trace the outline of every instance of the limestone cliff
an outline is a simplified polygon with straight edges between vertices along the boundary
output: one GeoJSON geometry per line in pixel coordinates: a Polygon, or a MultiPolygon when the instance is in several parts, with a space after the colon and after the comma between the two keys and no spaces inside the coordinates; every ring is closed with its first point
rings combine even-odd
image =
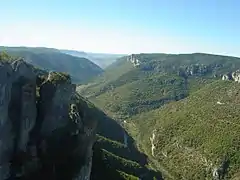
{"type": "Polygon", "coordinates": [[[234,72],[222,75],[222,80],[232,80],[236,82],[240,82],[240,70],[238,70],[234,71],[234,72]]]}
{"type": "Polygon", "coordinates": [[[135,66],[133,67],[136,67],[140,65],[140,62],[134,55],[133,53],[132,55],[128,56],[127,59],[129,61],[135,66]]]}
{"type": "Polygon", "coordinates": [[[75,91],[76,86],[72,84],[69,76],[62,73],[51,72],[45,77],[38,77],[45,73],[37,73],[35,68],[22,60],[17,60],[13,62],[0,61],[0,180],[13,179],[67,179],[86,180],[90,179],[92,151],[92,147],[95,139],[95,133],[97,122],[95,119],[86,114],[87,108],[81,105],[81,100],[75,91]]]}

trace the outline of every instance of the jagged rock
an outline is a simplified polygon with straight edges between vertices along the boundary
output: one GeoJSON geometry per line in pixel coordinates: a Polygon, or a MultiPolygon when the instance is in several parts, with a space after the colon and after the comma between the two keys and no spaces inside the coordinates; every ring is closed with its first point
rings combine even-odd
{"type": "Polygon", "coordinates": [[[188,66],[184,66],[180,67],[180,69],[178,71],[178,75],[183,77],[194,76],[202,76],[213,71],[213,69],[212,68],[202,64],[195,64],[188,66]]]}

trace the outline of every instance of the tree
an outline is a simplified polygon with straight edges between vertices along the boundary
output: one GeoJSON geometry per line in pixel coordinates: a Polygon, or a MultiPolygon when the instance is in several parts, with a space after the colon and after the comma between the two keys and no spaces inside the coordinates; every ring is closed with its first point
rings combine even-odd
{"type": "Polygon", "coordinates": [[[3,51],[1,52],[0,53],[0,61],[7,61],[5,62],[12,61],[13,60],[13,56],[12,58],[7,52],[3,51]]]}

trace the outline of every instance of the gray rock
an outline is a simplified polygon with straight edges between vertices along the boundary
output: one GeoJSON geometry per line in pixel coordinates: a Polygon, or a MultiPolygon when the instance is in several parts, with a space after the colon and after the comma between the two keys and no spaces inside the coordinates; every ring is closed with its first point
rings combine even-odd
{"type": "Polygon", "coordinates": [[[22,60],[12,62],[12,66],[14,70],[14,75],[13,84],[20,84],[20,88],[21,92],[17,93],[20,97],[13,96],[15,97],[21,101],[19,104],[21,108],[20,117],[18,120],[20,120],[19,124],[18,124],[20,129],[19,131],[18,146],[18,150],[24,151],[25,153],[26,149],[27,143],[29,139],[29,134],[33,127],[34,127],[36,120],[36,112],[37,114],[36,105],[36,75],[35,75],[33,67],[22,60]]]}
{"type": "Polygon", "coordinates": [[[11,65],[7,63],[1,63],[0,66],[0,131],[0,179],[6,179],[9,175],[10,167],[10,162],[13,152],[26,151],[27,144],[29,140],[29,133],[35,125],[36,115],[36,77],[32,70],[32,66],[29,65],[22,60],[20,60],[12,63],[11,65]]]}
{"type": "Polygon", "coordinates": [[[11,65],[14,71],[15,77],[16,80],[20,78],[18,77],[22,77],[21,76],[33,81],[37,80],[36,79],[36,76],[34,72],[34,67],[31,65],[27,63],[23,60],[16,60],[18,61],[14,61],[11,65]]]}
{"type": "Polygon", "coordinates": [[[237,82],[240,82],[240,70],[238,70],[232,73],[232,79],[237,82]]]}
{"type": "Polygon", "coordinates": [[[240,82],[240,70],[238,70],[236,71],[231,73],[225,74],[222,76],[222,80],[232,80],[236,82],[240,82]]]}
{"type": "MultiPolygon", "coordinates": [[[[40,99],[38,107],[36,104],[36,73],[34,67],[21,60],[12,62],[12,64],[0,62],[0,180],[4,180],[10,178],[21,177],[40,169],[38,169],[43,161],[39,155],[37,149],[42,150],[42,154],[48,155],[55,152],[49,152],[49,139],[56,140],[48,137],[55,131],[67,127],[67,133],[57,134],[57,140],[60,148],[69,143],[66,140],[62,145],[62,139],[66,135],[70,142],[73,141],[72,145],[68,153],[72,153],[84,160],[84,163],[77,173],[76,180],[86,180],[90,179],[92,159],[92,149],[95,139],[97,122],[91,116],[85,116],[84,113],[80,114],[79,108],[73,97],[76,95],[76,85],[73,85],[70,80],[53,82],[53,74],[49,73],[48,79],[40,86],[40,99]],[[74,122],[74,128],[69,128],[69,122],[74,122]],[[77,130],[69,136],[68,131],[72,131],[77,130]]],[[[64,149],[61,155],[65,155],[64,149]]]]}
{"type": "Polygon", "coordinates": [[[10,164],[9,162],[11,158],[11,155],[13,151],[14,144],[14,137],[12,133],[12,125],[8,115],[9,115],[9,105],[11,98],[12,78],[13,72],[11,67],[9,64],[5,64],[1,63],[0,66],[0,179],[6,179],[9,175],[10,168],[10,164]]]}
{"type": "Polygon", "coordinates": [[[130,61],[134,66],[135,67],[139,66],[141,63],[133,54],[131,55],[127,58],[127,61],[130,61]]]}
{"type": "Polygon", "coordinates": [[[59,128],[66,126],[69,121],[69,111],[72,97],[75,92],[77,86],[67,82],[55,85],[54,85],[50,83],[52,82],[48,81],[40,87],[40,95],[42,100],[41,109],[41,114],[43,114],[43,121],[41,130],[43,135],[46,136],[50,135],[53,131],[59,128]]]}

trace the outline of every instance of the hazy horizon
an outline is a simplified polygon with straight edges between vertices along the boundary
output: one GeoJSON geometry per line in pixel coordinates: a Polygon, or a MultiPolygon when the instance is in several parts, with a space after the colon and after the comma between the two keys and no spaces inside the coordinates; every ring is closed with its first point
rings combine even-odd
{"type": "Polygon", "coordinates": [[[80,52],[81,54],[81,52],[86,53],[100,54],[119,55],[123,55],[140,54],[152,54],[150,53],[155,54],[153,53],[158,54],[175,54],[173,55],[180,54],[178,55],[183,54],[198,54],[196,53],[205,54],[218,55],[222,56],[239,57],[240,59],[240,55],[238,56],[222,54],[214,53],[198,52],[179,53],[173,53],[157,52],[147,52],[131,53],[126,54],[122,53],[117,53],[101,52],[96,52],[86,51],[70,49],[60,49],[52,47],[48,47],[34,46],[0,46],[0,47],[15,48],[45,48],[54,49],[62,51],[67,50],[80,52]]]}
{"type": "Polygon", "coordinates": [[[13,0],[1,2],[2,19],[0,31],[0,46],[14,46],[43,47],[73,50],[88,52],[101,53],[128,54],[137,53],[169,53],[173,54],[196,53],[207,53],[240,57],[240,38],[239,34],[240,30],[240,13],[238,10],[240,3],[236,0],[214,0],[210,1],[204,0],[199,1],[183,0],[171,0],[167,1],[155,0],[148,1],[142,0],[105,0],[98,2],[91,0],[72,0],[68,1],[54,0],[50,1],[44,0],[38,2],[34,2],[29,0],[13,0]]]}

